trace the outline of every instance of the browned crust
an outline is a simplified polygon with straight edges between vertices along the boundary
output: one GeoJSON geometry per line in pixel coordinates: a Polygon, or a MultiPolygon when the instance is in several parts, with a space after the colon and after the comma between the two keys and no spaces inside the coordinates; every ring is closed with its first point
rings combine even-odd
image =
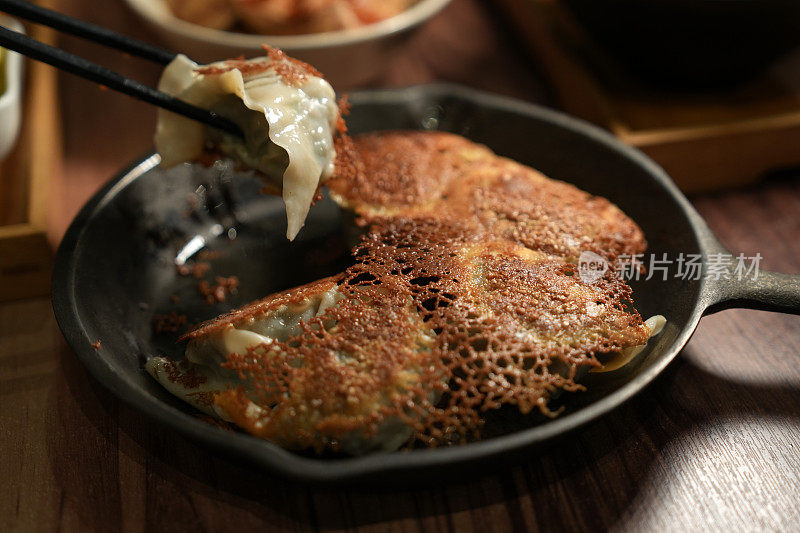
{"type": "Polygon", "coordinates": [[[554,256],[530,251],[506,240],[497,239],[468,224],[445,224],[439,219],[394,219],[369,234],[354,254],[360,259],[350,272],[351,279],[375,278],[379,284],[388,278],[410,287],[428,325],[437,332],[438,355],[450,379],[446,404],[432,405],[419,401],[415,404],[417,437],[430,445],[465,441],[477,435],[483,411],[514,403],[525,413],[535,408],[548,415],[547,401],[555,389],[575,390],[581,387],[574,381],[578,366],[597,366],[596,354],[615,352],[626,346],[644,344],[648,334],[638,313],[632,308],[630,287],[610,273],[596,284],[581,283],[574,265],[554,256]]]}
{"type": "Polygon", "coordinates": [[[454,135],[438,132],[383,132],[353,137],[355,168],[350,167],[337,169],[337,174],[326,183],[332,191],[339,195],[347,206],[354,208],[357,213],[366,214],[388,209],[418,208],[431,202],[439,200],[450,182],[468,174],[470,170],[470,159],[485,159],[493,156],[489,150],[454,135]]]}
{"type": "Polygon", "coordinates": [[[582,251],[592,251],[611,259],[621,254],[640,254],[647,248],[644,236],[639,226],[608,200],[587,193],[569,184],[547,178],[535,170],[494,154],[484,147],[447,132],[378,132],[353,139],[359,162],[355,168],[343,169],[326,183],[341,202],[355,211],[365,224],[388,218],[421,216],[453,221],[469,220],[489,232],[534,250],[539,250],[575,261],[582,251]]]}
{"type": "Polygon", "coordinates": [[[311,77],[323,78],[323,74],[310,65],[287,55],[282,50],[266,45],[261,45],[267,54],[267,57],[250,59],[232,59],[216,64],[200,67],[194,70],[198,74],[208,76],[218,76],[234,70],[239,70],[244,78],[272,70],[288,85],[295,86],[303,85],[311,77]]]}

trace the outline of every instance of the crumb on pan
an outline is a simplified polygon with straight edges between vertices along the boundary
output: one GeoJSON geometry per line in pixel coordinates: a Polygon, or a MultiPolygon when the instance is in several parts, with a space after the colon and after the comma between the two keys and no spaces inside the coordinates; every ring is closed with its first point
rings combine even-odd
{"type": "Polygon", "coordinates": [[[179,275],[184,276],[191,276],[196,279],[200,279],[208,273],[211,269],[210,263],[204,261],[200,261],[193,264],[176,265],[176,269],[179,275]]]}
{"type": "Polygon", "coordinates": [[[214,285],[204,280],[199,282],[197,286],[199,294],[204,297],[206,303],[210,305],[216,303],[222,302],[226,300],[227,296],[236,292],[239,285],[239,281],[237,276],[224,277],[218,276],[214,285]]]}
{"type": "Polygon", "coordinates": [[[154,316],[152,322],[155,333],[172,332],[176,332],[180,330],[181,326],[185,325],[187,321],[186,315],[177,313],[175,310],[167,314],[158,314],[154,316]]]}

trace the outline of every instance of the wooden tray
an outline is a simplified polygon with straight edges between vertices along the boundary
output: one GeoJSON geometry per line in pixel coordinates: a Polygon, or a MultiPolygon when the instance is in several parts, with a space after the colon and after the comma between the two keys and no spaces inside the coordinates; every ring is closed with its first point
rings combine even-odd
{"type": "Polygon", "coordinates": [[[497,0],[525,43],[538,57],[542,70],[551,83],[560,106],[569,113],[593,122],[611,131],[624,142],[642,150],[664,167],[680,187],[687,192],[705,191],[752,182],[772,170],[800,165],[800,62],[797,58],[785,60],[761,79],[730,92],[698,95],[659,94],[626,77],[587,37],[556,0],[497,0]]]}
{"type": "MultiPolygon", "coordinates": [[[[14,150],[0,165],[0,301],[47,294],[49,290],[52,258],[52,251],[48,243],[46,233],[47,195],[50,178],[57,171],[61,156],[61,141],[57,89],[57,74],[54,69],[39,62],[26,61],[25,66],[27,74],[23,91],[25,95],[21,135],[14,150]]],[[[53,44],[55,40],[54,31],[45,28],[28,26],[28,30],[36,39],[53,44]]],[[[51,8],[53,2],[38,2],[51,8]]]]}

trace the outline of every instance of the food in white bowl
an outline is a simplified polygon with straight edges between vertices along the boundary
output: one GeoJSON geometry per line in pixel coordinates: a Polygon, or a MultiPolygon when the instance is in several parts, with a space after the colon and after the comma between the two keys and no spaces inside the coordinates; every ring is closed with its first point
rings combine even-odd
{"type": "MultiPolygon", "coordinates": [[[[22,75],[23,61],[19,54],[0,48],[0,160],[6,157],[14,146],[18,137],[21,121],[22,75]]],[[[16,20],[0,16],[0,24],[15,31],[24,32],[23,26],[16,20]]]]}
{"type": "MultiPolygon", "coordinates": [[[[294,35],[269,35],[227,30],[230,14],[222,3],[221,11],[204,14],[183,15],[187,18],[196,17],[197,24],[175,16],[166,0],[126,0],[127,4],[138,14],[155,28],[162,40],[172,49],[183,53],[196,61],[208,63],[226,58],[242,56],[249,57],[260,54],[262,45],[266,44],[281,49],[290,55],[315,66],[340,90],[352,88],[372,80],[384,71],[393,52],[402,46],[410,32],[432,17],[448,4],[451,0],[417,0],[407,9],[394,16],[369,24],[332,31],[294,35]]],[[[395,0],[387,2],[381,4],[393,4],[395,0]]]]}
{"type": "Polygon", "coordinates": [[[418,0],[166,0],[171,11],[176,17],[199,25],[221,30],[241,31],[269,35],[295,35],[344,30],[375,23],[398,15],[411,7],[418,0]]]}

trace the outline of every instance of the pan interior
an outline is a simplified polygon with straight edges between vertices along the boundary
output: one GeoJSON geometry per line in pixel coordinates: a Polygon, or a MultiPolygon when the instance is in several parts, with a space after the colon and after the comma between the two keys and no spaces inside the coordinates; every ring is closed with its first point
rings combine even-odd
{"type": "MultiPolygon", "coordinates": [[[[186,165],[166,171],[155,167],[156,159],[151,157],[111,188],[88,216],[71,257],[71,307],[68,312],[76,313],[84,338],[103,342],[101,354],[110,372],[125,381],[137,394],[194,415],[192,409],[170,395],[143,371],[144,358],[160,354],[179,358],[183,347],[174,343],[174,334],[156,334],[152,326],[153,316],[175,311],[195,323],[271,293],[341,271],[348,261],[348,237],[341,210],[327,198],[315,206],[297,241],[290,245],[285,238],[285,214],[281,199],[258,194],[259,182],[251,177],[231,173],[225,168],[186,165]],[[213,275],[239,277],[239,291],[218,304],[208,305],[198,291],[198,279],[177,272],[175,260],[196,260],[201,249],[214,251],[213,275]]],[[[352,113],[348,121],[352,133],[389,129],[436,129],[457,133],[488,146],[496,152],[542,170],[548,177],[568,181],[589,192],[609,198],[642,226],[650,244],[648,253],[672,258],[701,251],[697,235],[678,197],[654,175],[659,171],[587,128],[536,108],[504,100],[434,89],[354,94],[352,113]]],[[[616,373],[590,376],[588,392],[566,395],[558,400],[567,408],[562,417],[568,417],[613,392],[655,364],[673,345],[692,319],[700,284],[670,276],[667,280],[633,281],[636,305],[643,317],[661,313],[669,320],[666,328],[648,347],[638,363],[616,373]]],[[[501,414],[492,417],[487,432],[489,438],[536,426],[543,421],[535,415],[524,417],[501,414]]],[[[89,346],[72,346],[80,353],[86,354],[89,346]]]]}

